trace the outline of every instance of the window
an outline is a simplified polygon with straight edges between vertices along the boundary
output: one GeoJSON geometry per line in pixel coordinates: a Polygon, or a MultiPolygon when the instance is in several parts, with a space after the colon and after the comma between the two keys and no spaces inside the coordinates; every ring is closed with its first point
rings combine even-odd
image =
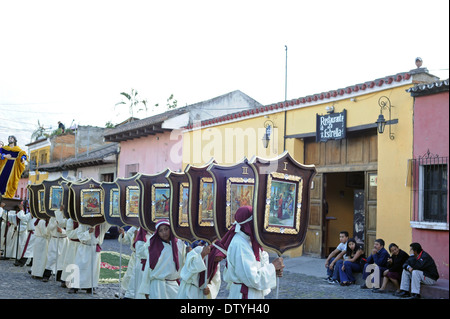
{"type": "Polygon", "coordinates": [[[422,221],[437,222],[447,222],[447,165],[420,165],[420,176],[419,178],[421,182],[420,188],[419,205],[421,219],[422,221]]]}
{"type": "Polygon", "coordinates": [[[422,223],[447,223],[447,201],[448,195],[447,191],[448,177],[448,157],[442,157],[432,154],[428,151],[425,155],[419,157],[411,161],[412,176],[413,180],[412,191],[413,189],[412,221],[422,223]]]}
{"type": "Polygon", "coordinates": [[[139,164],[137,163],[135,164],[130,164],[126,165],[125,169],[126,173],[126,177],[131,177],[137,174],[139,170],[139,164]]]}
{"type": "Polygon", "coordinates": [[[101,181],[104,182],[113,182],[114,180],[114,173],[109,173],[107,174],[101,174],[101,181]]]}

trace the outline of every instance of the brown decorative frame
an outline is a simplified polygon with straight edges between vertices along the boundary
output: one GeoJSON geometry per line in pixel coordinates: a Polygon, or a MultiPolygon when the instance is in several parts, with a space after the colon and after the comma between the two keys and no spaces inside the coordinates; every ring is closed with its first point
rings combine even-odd
{"type": "Polygon", "coordinates": [[[183,208],[182,203],[183,193],[183,189],[186,188],[189,190],[189,181],[188,176],[184,173],[180,173],[169,171],[165,176],[170,185],[171,193],[169,221],[170,219],[171,229],[175,236],[181,239],[191,243],[195,241],[196,239],[192,233],[189,226],[189,193],[186,206],[187,212],[187,221],[182,221],[182,212],[183,208]]]}
{"type": "Polygon", "coordinates": [[[291,157],[289,153],[286,151],[278,157],[271,160],[254,157],[249,163],[253,170],[256,178],[255,187],[254,211],[253,216],[256,236],[260,244],[268,249],[273,250],[280,256],[286,251],[300,246],[303,242],[305,238],[309,220],[310,192],[311,184],[312,180],[316,173],[315,165],[305,165],[301,164],[291,157]],[[296,191],[297,197],[295,201],[297,204],[295,208],[295,227],[289,229],[277,225],[273,226],[268,223],[270,212],[266,207],[270,204],[271,184],[274,180],[285,181],[296,183],[298,187],[296,191]]]}

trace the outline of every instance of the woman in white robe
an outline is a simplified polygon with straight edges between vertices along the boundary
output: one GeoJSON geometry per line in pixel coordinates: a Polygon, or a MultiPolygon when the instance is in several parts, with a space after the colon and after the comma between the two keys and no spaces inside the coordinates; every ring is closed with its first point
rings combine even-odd
{"type": "Polygon", "coordinates": [[[215,299],[219,291],[221,282],[220,273],[220,261],[226,257],[226,250],[214,243],[212,246],[197,246],[187,254],[185,264],[180,274],[181,282],[177,298],[180,299],[215,299]],[[208,276],[208,283],[205,288],[205,276],[208,276]]]}
{"type": "Polygon", "coordinates": [[[31,269],[32,278],[42,279],[46,264],[47,259],[47,255],[48,243],[50,236],[50,234],[47,228],[48,220],[41,219],[37,219],[34,224],[35,226],[35,232],[34,234],[35,238],[33,248],[33,263],[31,269]]]}
{"type": "Polygon", "coordinates": [[[230,284],[230,288],[229,299],[261,299],[270,292],[270,289],[276,287],[276,280],[277,272],[280,277],[284,266],[281,257],[277,258],[271,263],[269,263],[268,253],[264,252],[254,236],[252,211],[252,207],[248,206],[243,206],[238,209],[235,215],[235,225],[228,231],[229,236],[223,236],[229,241],[227,252],[227,271],[224,275],[224,280],[230,284]]]}
{"type": "Polygon", "coordinates": [[[155,234],[151,237],[148,250],[148,256],[140,287],[139,292],[145,295],[147,299],[175,299],[178,293],[180,273],[185,261],[185,253],[186,247],[183,241],[179,240],[171,233],[169,220],[159,220],[155,228],[155,234]]]}

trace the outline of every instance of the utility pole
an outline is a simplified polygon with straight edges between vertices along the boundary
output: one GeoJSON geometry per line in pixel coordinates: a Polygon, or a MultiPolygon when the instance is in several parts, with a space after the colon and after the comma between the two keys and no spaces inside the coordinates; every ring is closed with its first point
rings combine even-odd
{"type": "Polygon", "coordinates": [[[285,101],[287,101],[287,51],[288,49],[286,44],[285,46],[286,57],[285,70],[285,101]]]}
{"type": "MultiPolygon", "coordinates": [[[[287,119],[287,112],[285,108],[284,115],[284,126],[283,145],[283,150],[286,151],[286,135],[287,129],[286,131],[287,119]]],[[[288,49],[286,44],[285,47],[286,56],[285,71],[285,103],[287,100],[287,49],[288,49]]]]}

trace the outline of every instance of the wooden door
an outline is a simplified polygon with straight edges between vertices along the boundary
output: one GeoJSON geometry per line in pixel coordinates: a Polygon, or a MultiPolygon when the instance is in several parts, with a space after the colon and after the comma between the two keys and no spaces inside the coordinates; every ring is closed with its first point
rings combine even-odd
{"type": "Polygon", "coordinates": [[[366,255],[370,254],[373,247],[374,242],[376,238],[377,198],[377,171],[366,171],[365,174],[365,216],[366,221],[365,244],[365,249],[366,255]]]}
{"type": "Polygon", "coordinates": [[[318,174],[314,177],[310,197],[310,211],[309,222],[305,241],[303,247],[303,253],[309,255],[317,257],[321,257],[323,252],[323,243],[324,245],[323,236],[323,210],[324,182],[324,178],[323,174],[318,174]]]}

